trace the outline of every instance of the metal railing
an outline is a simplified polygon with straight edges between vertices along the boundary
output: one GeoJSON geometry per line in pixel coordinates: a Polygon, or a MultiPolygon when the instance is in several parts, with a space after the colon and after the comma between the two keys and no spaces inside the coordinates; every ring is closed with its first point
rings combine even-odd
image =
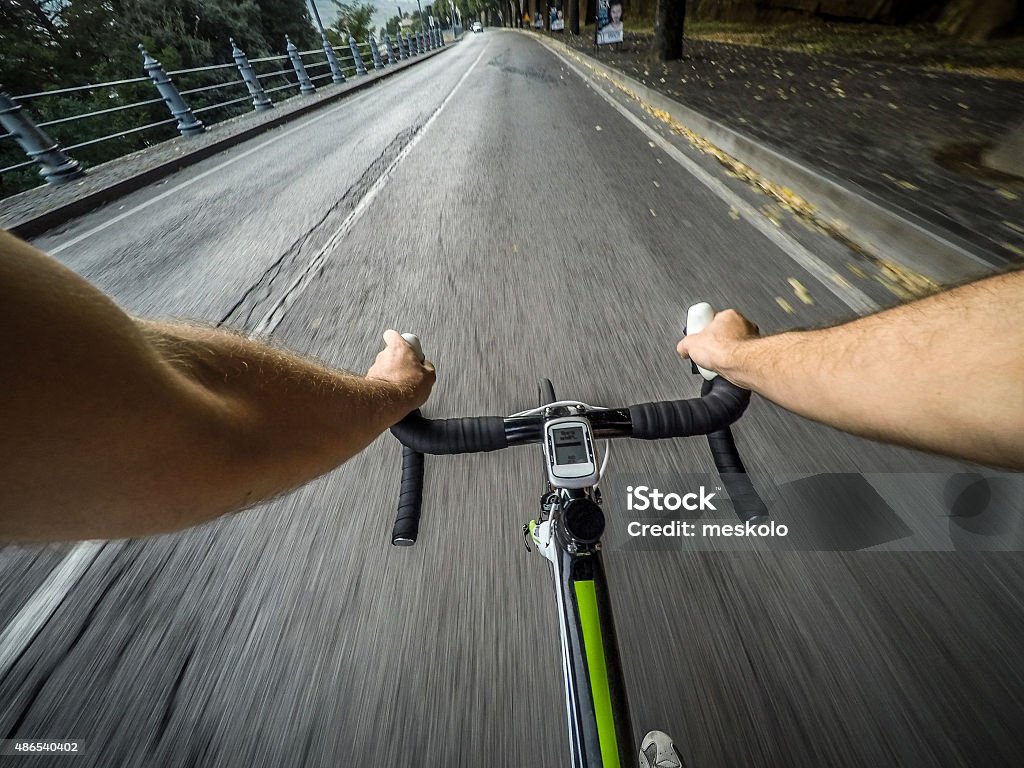
{"type": "MultiPolygon", "coordinates": [[[[439,29],[378,39],[371,37],[362,44],[350,37],[347,46],[331,46],[325,37],[321,48],[301,51],[286,37],[286,53],[249,59],[232,38],[231,62],[168,71],[140,45],[145,76],[12,96],[0,91],[0,166],[10,155],[10,141],[16,142],[29,159],[0,168],[0,177],[36,165],[45,182],[59,184],[81,176],[85,171],[69,152],[152,132],[146,144],[173,137],[172,124],[183,137],[203,134],[208,126],[196,116],[221,120],[249,111],[240,107],[244,103],[257,112],[274,108],[271,94],[297,90],[300,95],[314,94],[319,85],[344,83],[348,78],[366,76],[369,69],[378,70],[445,45],[439,29]],[[131,121],[116,131],[75,141],[69,130],[97,117],[120,118],[132,114],[131,121]],[[55,129],[74,142],[66,147],[42,129],[55,129]],[[101,108],[63,114],[76,106],[97,106],[101,108]],[[29,117],[28,110],[44,118],[38,122],[29,117]],[[101,106],[104,98],[113,106],[101,106]],[[151,97],[154,86],[159,96],[151,97]]],[[[115,149],[107,160],[122,155],[115,149]]]]}

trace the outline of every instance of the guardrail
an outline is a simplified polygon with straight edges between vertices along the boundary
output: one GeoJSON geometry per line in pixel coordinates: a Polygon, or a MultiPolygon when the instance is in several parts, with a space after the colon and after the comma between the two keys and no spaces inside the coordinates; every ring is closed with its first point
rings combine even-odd
{"type": "Polygon", "coordinates": [[[210,124],[244,112],[240,105],[247,101],[257,113],[275,107],[271,96],[297,90],[299,95],[310,95],[328,79],[335,84],[368,74],[367,64],[376,71],[445,45],[439,27],[410,35],[384,36],[380,42],[372,36],[361,44],[350,36],[347,46],[332,46],[324,37],[322,48],[300,51],[287,36],[285,54],[249,59],[232,38],[232,62],[168,71],[139,44],[145,76],[12,96],[0,89],[0,142],[15,141],[29,159],[0,168],[0,176],[36,166],[45,182],[58,185],[83,175],[82,165],[69,154],[77,150],[152,131],[159,141],[173,136],[172,124],[182,137],[202,135],[210,124]],[[132,122],[116,132],[88,138],[65,146],[54,140],[46,129],[57,129],[66,134],[68,128],[100,116],[117,116],[133,114],[132,122]],[[106,98],[113,106],[70,114],[59,114],[67,108],[89,102],[93,104],[106,98]],[[47,118],[37,122],[30,116],[29,111],[47,118]],[[180,90],[178,82],[190,86],[180,90]]]}

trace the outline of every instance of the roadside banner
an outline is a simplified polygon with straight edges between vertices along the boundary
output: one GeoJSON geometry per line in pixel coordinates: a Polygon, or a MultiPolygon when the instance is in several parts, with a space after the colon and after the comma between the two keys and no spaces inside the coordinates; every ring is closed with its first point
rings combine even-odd
{"type": "Polygon", "coordinates": [[[534,20],[533,24],[535,29],[544,29],[544,20],[542,11],[534,15],[534,20]]]}
{"type": "Polygon", "coordinates": [[[623,42],[623,0],[597,0],[596,35],[596,45],[619,43],[623,42]]]}
{"type": "Polygon", "coordinates": [[[564,16],[562,8],[558,5],[552,5],[550,8],[550,31],[564,31],[564,16]]]}

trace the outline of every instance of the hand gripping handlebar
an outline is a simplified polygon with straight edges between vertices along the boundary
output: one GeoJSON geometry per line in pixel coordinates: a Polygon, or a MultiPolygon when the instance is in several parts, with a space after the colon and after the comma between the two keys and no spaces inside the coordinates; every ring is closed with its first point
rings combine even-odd
{"type": "MultiPolygon", "coordinates": [[[[717,468],[738,516],[744,521],[767,517],[767,509],[747,477],[729,426],[742,415],[749,403],[751,394],[712,372],[701,370],[704,377],[700,398],[639,404],[623,409],[594,410],[587,413],[597,437],[630,437],[647,440],[706,435],[717,468]]],[[[543,438],[544,415],[509,417],[492,416],[433,420],[426,418],[417,410],[390,429],[403,445],[401,492],[392,537],[393,544],[403,546],[413,545],[417,538],[422,497],[424,454],[452,454],[490,452],[518,444],[539,443],[543,438]]],[[[709,306],[695,313],[695,306],[688,315],[688,332],[698,333],[714,315],[709,306]]]]}

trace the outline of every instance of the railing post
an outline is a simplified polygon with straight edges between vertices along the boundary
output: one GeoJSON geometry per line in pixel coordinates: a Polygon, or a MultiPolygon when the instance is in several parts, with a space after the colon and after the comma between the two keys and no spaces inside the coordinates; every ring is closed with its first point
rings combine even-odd
{"type": "Polygon", "coordinates": [[[66,154],[62,147],[34,124],[23,111],[23,107],[6,93],[0,90],[0,124],[17,142],[28,157],[40,165],[40,173],[46,182],[52,184],[59,184],[81,176],[84,172],[79,163],[66,154]]]}
{"type": "Polygon", "coordinates": [[[424,30],[425,42],[425,46],[427,51],[432,50],[434,46],[433,41],[433,31],[429,26],[424,30]]]}
{"type": "Polygon", "coordinates": [[[375,37],[371,34],[369,37],[369,44],[374,67],[377,70],[385,68],[381,59],[375,37]]]}
{"type": "Polygon", "coordinates": [[[367,71],[364,65],[358,49],[358,45],[354,37],[350,35],[349,40],[349,44],[353,57],[356,69],[357,75],[366,75],[367,71]]]}
{"type": "Polygon", "coordinates": [[[414,40],[407,31],[405,34],[405,44],[408,51],[408,55],[412,57],[417,55],[417,53],[414,40]]]}
{"type": "Polygon", "coordinates": [[[322,42],[322,46],[326,57],[329,63],[332,74],[332,82],[336,84],[346,82],[346,79],[338,63],[334,50],[329,41],[325,33],[321,32],[322,42]]]}
{"type": "Polygon", "coordinates": [[[297,48],[286,34],[286,49],[299,82],[300,88],[300,94],[306,95],[314,93],[315,89],[307,74],[299,54],[297,48]]]}
{"type": "Polygon", "coordinates": [[[389,35],[385,33],[384,40],[388,56],[389,65],[393,65],[397,63],[399,59],[393,46],[389,35]]]}
{"type": "Polygon", "coordinates": [[[238,47],[234,38],[230,38],[230,42],[233,48],[233,58],[253,100],[253,106],[256,111],[263,111],[273,108],[273,103],[264,91],[255,72],[249,62],[245,53],[238,47]]]}
{"type": "Polygon", "coordinates": [[[182,136],[189,136],[201,134],[206,130],[204,124],[194,116],[187,104],[181,96],[161,64],[148,53],[141,43],[138,47],[144,58],[143,66],[173,116],[177,121],[177,127],[182,136]]]}
{"type": "Polygon", "coordinates": [[[440,47],[444,47],[446,43],[445,42],[443,33],[443,29],[439,28],[438,33],[439,45],[440,47]]]}
{"type": "Polygon", "coordinates": [[[425,36],[422,27],[417,34],[417,45],[419,53],[425,53],[427,49],[425,45],[425,36]]]}

